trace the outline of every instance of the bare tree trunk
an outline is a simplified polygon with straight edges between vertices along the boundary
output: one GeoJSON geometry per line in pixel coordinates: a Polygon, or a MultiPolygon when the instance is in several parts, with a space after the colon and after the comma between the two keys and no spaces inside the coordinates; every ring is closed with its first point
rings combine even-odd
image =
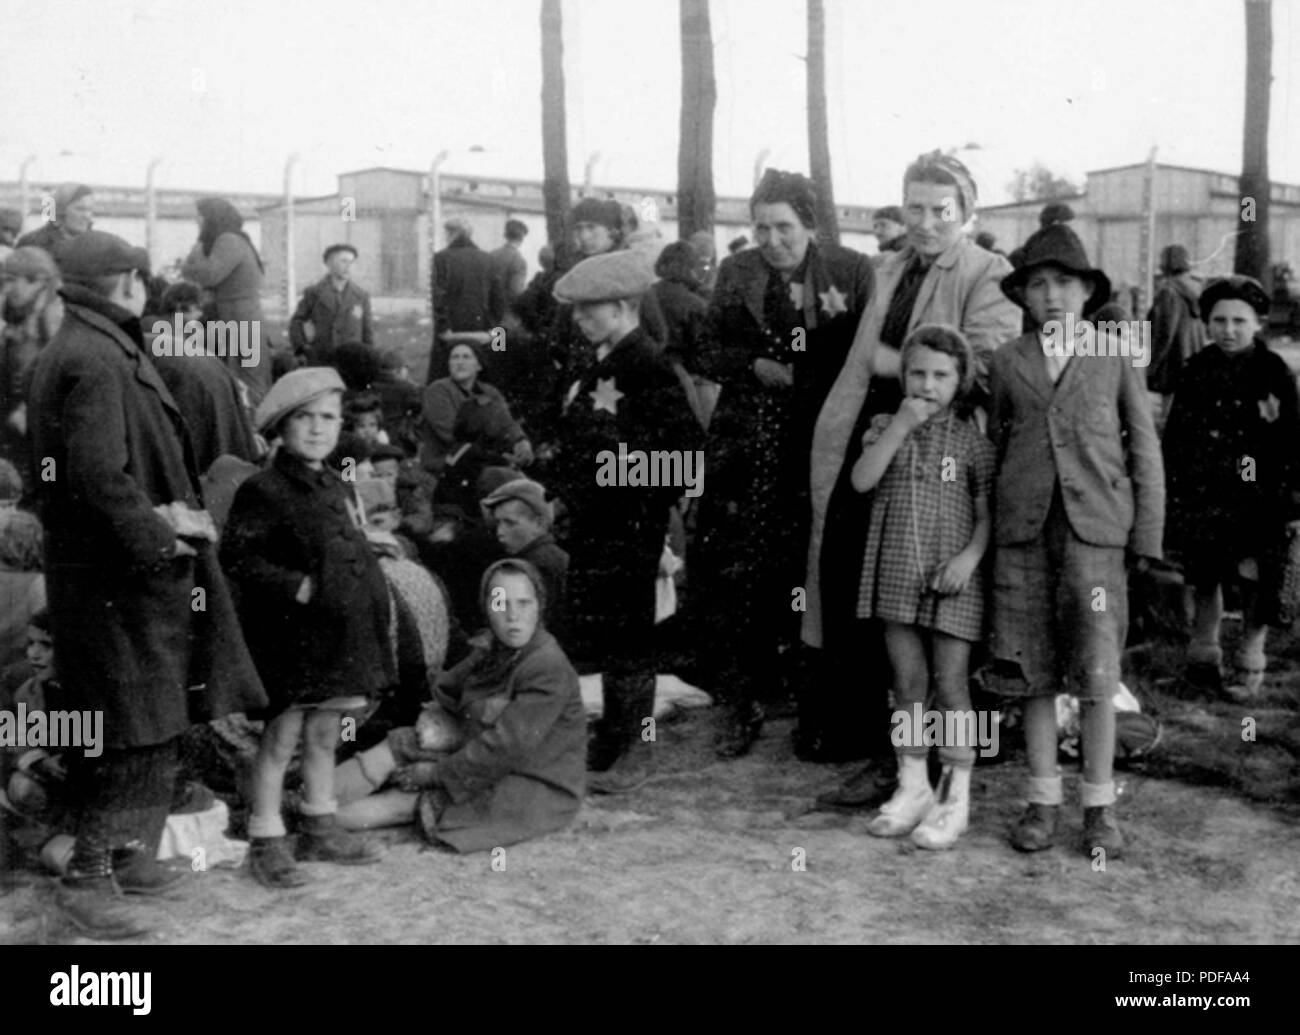
{"type": "Polygon", "coordinates": [[[839,225],[834,200],[829,143],[828,116],[825,82],[825,14],[823,0],[807,0],[808,40],[807,75],[808,130],[810,154],[810,170],[817,197],[817,209],[816,213],[818,240],[827,243],[839,244],[839,225]]]}
{"type": "Polygon", "coordinates": [[[544,173],[543,194],[546,213],[548,242],[555,246],[565,239],[568,213],[571,206],[571,192],[568,169],[561,0],[541,0],[542,79],[542,124],[544,173]]]}
{"type": "Polygon", "coordinates": [[[1240,179],[1241,205],[1238,213],[1240,233],[1236,241],[1234,272],[1254,277],[1266,283],[1269,270],[1269,242],[1270,186],[1268,164],[1268,135],[1272,57],[1271,0],[1245,0],[1246,32],[1246,86],[1242,175],[1240,179]]]}
{"type": "Polygon", "coordinates": [[[679,141],[677,206],[679,238],[685,240],[698,230],[713,230],[716,201],[712,170],[714,113],[717,99],[709,7],[709,0],[680,0],[682,90],[679,141]]]}

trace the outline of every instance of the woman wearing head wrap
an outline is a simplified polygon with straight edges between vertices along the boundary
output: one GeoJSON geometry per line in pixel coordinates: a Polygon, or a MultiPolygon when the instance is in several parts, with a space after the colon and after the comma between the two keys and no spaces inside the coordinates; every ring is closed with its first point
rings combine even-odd
{"type": "MultiPolygon", "coordinates": [[[[815,425],[812,473],[812,529],[807,570],[808,609],[803,618],[803,639],[810,645],[826,648],[826,673],[864,669],[880,677],[868,694],[854,686],[852,695],[870,706],[887,707],[888,666],[877,634],[854,616],[871,499],[854,493],[848,477],[861,451],[861,439],[876,414],[894,412],[900,403],[899,348],[910,332],[921,324],[938,323],[958,328],[972,344],[977,387],[984,384],[991,351],[1019,334],[1021,315],[999,286],[1012,267],[1005,258],[978,247],[965,231],[975,214],[977,192],[971,173],[956,158],[932,151],[909,165],[903,180],[903,216],[909,232],[905,247],[882,258],[876,268],[876,291],[857,328],[852,349],[815,425]],[[873,650],[864,667],[864,642],[873,650]]],[[[875,805],[891,792],[891,781],[867,779],[830,796],[827,804],[859,806],[875,805]]],[[[838,713],[849,705],[842,692],[839,700],[826,700],[828,729],[857,728],[838,713]]],[[[884,768],[892,768],[892,745],[884,737],[876,745],[884,768]]],[[[820,683],[834,689],[835,681],[826,678],[820,683]]]]}
{"type": "Polygon", "coordinates": [[[58,188],[54,195],[54,219],[20,238],[17,243],[18,248],[29,246],[43,249],[57,260],[56,251],[69,241],[92,227],[93,207],[93,191],[88,185],[74,183],[67,183],[58,188]]]}
{"type": "MultiPolygon", "coordinates": [[[[260,325],[262,318],[260,296],[264,274],[264,266],[251,240],[242,228],[243,218],[231,203],[221,198],[202,198],[195,204],[199,214],[200,231],[198,240],[181,268],[181,277],[213,291],[213,310],[209,315],[211,320],[244,322],[260,325]]],[[[234,350],[225,359],[247,389],[252,407],[260,403],[271,383],[271,349],[265,341],[252,366],[246,366],[242,357],[234,350]]]]}
{"type": "MultiPolygon", "coordinates": [[[[866,255],[815,240],[814,189],[806,176],[768,169],[750,202],[758,247],[726,258],[720,267],[695,371],[722,386],[710,427],[707,483],[698,523],[699,563],[691,580],[702,644],[708,644],[710,689],[730,696],[726,727],[720,731],[719,749],[725,756],[743,753],[757,734],[763,715],[760,702],[779,700],[785,689],[782,675],[792,680],[798,640],[798,599],[790,594],[802,584],[808,526],[809,452],[815,418],[849,348],[855,329],[873,291],[872,267],[866,255]]],[[[812,733],[809,715],[801,711],[801,741],[812,733]]]]}

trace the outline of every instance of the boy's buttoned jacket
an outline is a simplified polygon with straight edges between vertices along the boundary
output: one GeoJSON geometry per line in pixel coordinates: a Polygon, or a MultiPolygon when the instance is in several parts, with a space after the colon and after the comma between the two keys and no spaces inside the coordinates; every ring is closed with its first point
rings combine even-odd
{"type": "Polygon", "coordinates": [[[992,405],[988,430],[997,450],[998,472],[995,494],[995,542],[1004,547],[1032,542],[1044,525],[1058,478],[1066,514],[1076,537],[1095,546],[1128,547],[1141,556],[1161,557],[1165,499],[1163,463],[1145,388],[1137,369],[1123,356],[1074,356],[1054,387],[1049,378],[1038,333],[1024,335],[993,354],[991,372],[992,405]]]}

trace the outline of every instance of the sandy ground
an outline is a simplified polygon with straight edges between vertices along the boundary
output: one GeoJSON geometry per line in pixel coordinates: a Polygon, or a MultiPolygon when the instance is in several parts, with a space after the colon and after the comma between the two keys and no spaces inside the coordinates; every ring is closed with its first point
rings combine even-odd
{"type": "MultiPolygon", "coordinates": [[[[813,796],[850,769],[797,762],[789,750],[789,721],[772,723],[750,757],[730,762],[710,761],[711,716],[700,711],[660,729],[659,776],[626,798],[589,799],[572,830],[504,851],[504,869],[488,854],[463,857],[425,850],[409,830],[386,832],[386,857],[377,867],[347,868],[311,863],[312,885],[279,895],[258,887],[245,872],[217,869],[195,874],[175,900],[142,905],[156,925],[151,943],[296,944],[329,943],[588,943],[734,944],[747,943],[1271,943],[1300,941],[1300,832],[1292,818],[1229,794],[1131,773],[1125,776],[1120,811],[1132,848],[1100,872],[1069,843],[1035,856],[1018,855],[1005,842],[1005,829],[1022,807],[1016,796],[1024,772],[1017,762],[977,769],[973,783],[973,828],[954,852],[930,853],[865,835],[863,816],[807,811],[813,796]]],[[[33,881],[0,900],[0,922],[9,924],[8,941],[70,941],[49,907],[49,884],[33,881]]],[[[1066,842],[1079,834],[1082,812],[1075,804],[1066,809],[1066,842]]]]}

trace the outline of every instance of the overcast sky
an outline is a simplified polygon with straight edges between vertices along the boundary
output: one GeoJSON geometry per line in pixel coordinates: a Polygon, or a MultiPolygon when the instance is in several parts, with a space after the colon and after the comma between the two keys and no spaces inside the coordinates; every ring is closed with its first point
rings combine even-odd
{"type": "MultiPolygon", "coordinates": [[[[336,173],[376,165],[426,169],[437,151],[482,146],[488,154],[454,154],[445,171],[541,177],[539,0],[49,0],[0,8],[2,127],[0,131],[0,179],[16,179],[22,158],[36,153],[32,178],[140,185],[149,159],[161,155],[160,186],[279,192],[287,154],[301,152],[294,188],[302,195],[333,193],[336,173]]],[[[1155,144],[1162,162],[1240,171],[1244,85],[1244,20],[1242,0],[827,0],[832,168],[838,200],[868,204],[896,202],[903,168],[919,151],[975,143],[982,148],[967,155],[986,203],[1002,202],[1012,170],[1039,161],[1082,182],[1083,171],[1141,161],[1155,144]]],[[[565,0],[570,175],[580,181],[587,156],[598,150],[597,183],[665,188],[675,187],[680,80],[677,0],[565,0]]],[[[720,194],[748,194],[756,153],[770,148],[769,165],[807,170],[803,0],[712,0],[718,87],[714,171],[720,194]]],[[[1292,0],[1275,0],[1270,159],[1273,180],[1300,184],[1300,17],[1292,0]]]]}

